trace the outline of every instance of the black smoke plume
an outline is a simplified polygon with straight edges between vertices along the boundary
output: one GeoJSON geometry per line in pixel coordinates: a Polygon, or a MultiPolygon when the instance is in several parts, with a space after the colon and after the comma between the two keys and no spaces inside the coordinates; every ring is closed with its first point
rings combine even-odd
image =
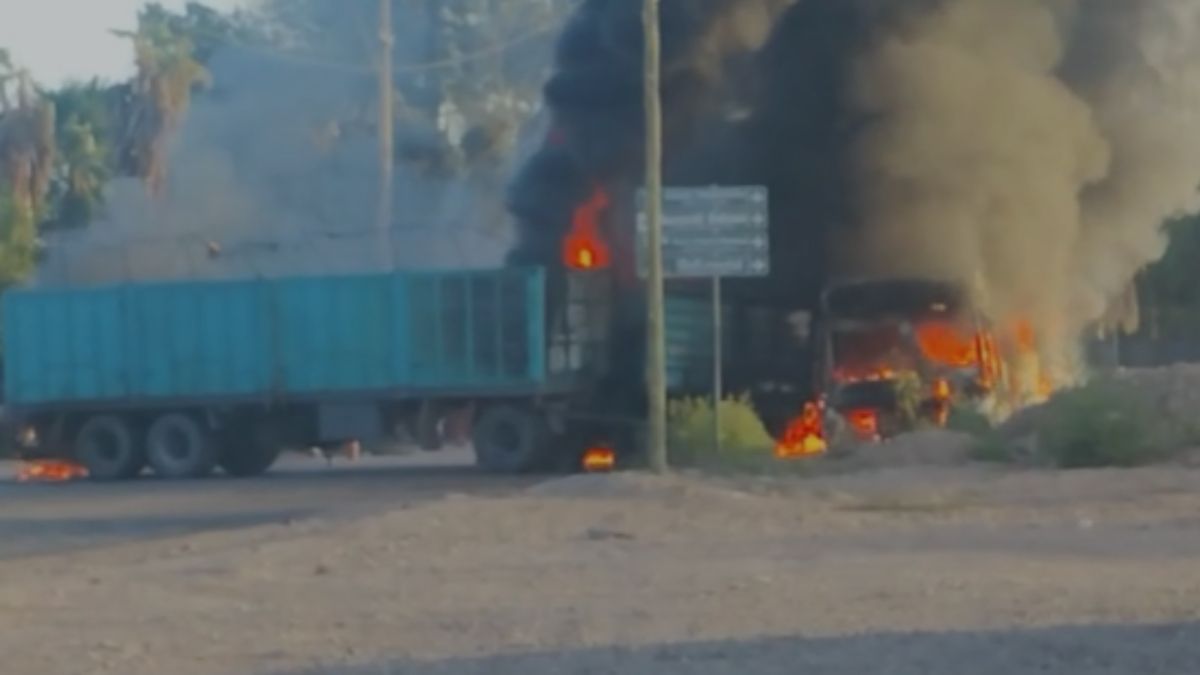
{"type": "MultiPolygon", "coordinates": [[[[1038,325],[1042,351],[1060,381],[1074,377],[1074,347],[1083,329],[1102,318],[1140,270],[1163,252],[1162,221],[1195,209],[1200,181],[1200,0],[667,0],[663,6],[666,179],[669,184],[760,183],[771,188],[772,279],[736,284],[734,290],[787,306],[811,306],[822,283],[839,276],[919,276],[954,281],[970,288],[977,303],[1000,322],[1022,315],[1038,325]]],[[[597,184],[619,194],[640,182],[642,138],[640,1],[585,0],[559,43],[556,74],[544,89],[554,131],[516,179],[509,204],[520,225],[512,260],[554,265],[573,210],[597,184]]],[[[628,230],[633,213],[613,211],[617,230],[628,230]]]]}

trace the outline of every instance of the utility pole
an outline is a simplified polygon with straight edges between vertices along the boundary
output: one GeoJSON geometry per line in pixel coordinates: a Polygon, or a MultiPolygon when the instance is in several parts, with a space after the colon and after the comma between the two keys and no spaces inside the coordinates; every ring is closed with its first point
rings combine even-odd
{"type": "Polygon", "coordinates": [[[665,351],[665,312],[662,249],[662,148],[661,53],[659,15],[659,0],[643,0],[645,132],[645,195],[647,230],[648,273],[647,277],[648,363],[647,383],[649,408],[648,457],[651,470],[665,474],[669,469],[667,453],[665,351]]]}
{"type": "Polygon", "coordinates": [[[393,62],[394,42],[392,14],[392,0],[380,0],[379,21],[380,25],[379,76],[379,94],[380,100],[379,119],[380,173],[379,200],[377,222],[380,249],[383,253],[385,266],[390,271],[394,265],[391,232],[393,216],[394,150],[394,81],[393,62]]]}

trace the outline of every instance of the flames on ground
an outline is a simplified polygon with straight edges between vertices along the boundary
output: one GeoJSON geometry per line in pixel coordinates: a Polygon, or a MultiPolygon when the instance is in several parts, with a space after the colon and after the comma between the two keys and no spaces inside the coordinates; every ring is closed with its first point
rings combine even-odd
{"type": "Polygon", "coordinates": [[[18,482],[28,483],[33,482],[47,482],[51,483],[66,482],[86,478],[89,474],[84,467],[74,462],[63,460],[29,460],[21,463],[17,471],[16,477],[18,482]]]}

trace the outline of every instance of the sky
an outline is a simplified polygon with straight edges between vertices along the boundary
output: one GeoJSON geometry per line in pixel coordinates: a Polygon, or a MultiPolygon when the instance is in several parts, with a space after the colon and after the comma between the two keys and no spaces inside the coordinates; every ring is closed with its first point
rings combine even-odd
{"type": "MultiPolygon", "coordinates": [[[[137,11],[147,0],[0,0],[0,48],[8,49],[18,65],[28,68],[38,82],[48,86],[56,86],[71,80],[85,80],[97,76],[107,79],[121,79],[132,73],[132,49],[129,43],[111,34],[111,29],[133,29],[137,11]]],[[[242,0],[206,0],[205,4],[218,9],[227,9],[246,3],[242,0]]],[[[158,0],[165,6],[175,9],[182,8],[186,0],[158,0]]]]}

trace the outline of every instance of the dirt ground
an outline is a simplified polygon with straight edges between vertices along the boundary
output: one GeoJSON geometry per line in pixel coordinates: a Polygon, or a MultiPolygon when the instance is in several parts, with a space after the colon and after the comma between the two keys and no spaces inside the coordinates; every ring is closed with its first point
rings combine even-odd
{"type": "Polygon", "coordinates": [[[0,672],[15,675],[357,675],[461,673],[666,675],[736,673],[1011,675],[1018,673],[1200,674],[1200,471],[1178,467],[1070,473],[1026,472],[969,466],[899,466],[819,478],[578,477],[548,482],[504,496],[455,496],[346,520],[315,519],[141,541],[0,562],[0,672]]]}

